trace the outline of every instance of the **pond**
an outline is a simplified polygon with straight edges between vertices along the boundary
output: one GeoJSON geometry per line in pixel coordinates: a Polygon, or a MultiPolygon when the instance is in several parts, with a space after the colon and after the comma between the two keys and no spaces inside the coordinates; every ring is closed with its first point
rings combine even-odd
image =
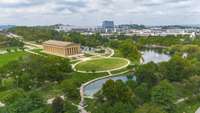
{"type": "MultiPolygon", "coordinates": [[[[124,82],[128,80],[128,77],[124,75],[120,75],[122,76],[117,76],[103,79],[96,81],[90,84],[84,88],[84,95],[87,96],[92,96],[96,93],[102,88],[103,84],[105,84],[105,82],[111,79],[112,80],[117,81],[115,80],[120,80],[124,81],[124,82]]],[[[134,81],[136,78],[133,78],[134,81]]]]}
{"type": "MultiPolygon", "coordinates": [[[[84,95],[87,96],[92,96],[100,90],[105,82],[110,79],[113,80],[120,80],[124,81],[124,82],[128,80],[127,76],[125,75],[119,75],[121,76],[112,77],[99,80],[92,83],[88,85],[84,88],[84,95]]],[[[144,62],[142,63],[147,63],[152,61],[156,63],[162,62],[164,61],[168,61],[170,59],[170,55],[165,54],[161,52],[159,52],[152,50],[144,50],[140,53],[142,53],[143,59],[144,62]]],[[[135,79],[137,78],[132,78],[135,79]]]]}
{"type": "Polygon", "coordinates": [[[147,50],[145,51],[140,52],[142,53],[143,61],[144,64],[148,63],[152,61],[155,63],[160,63],[161,62],[170,60],[171,57],[169,57],[171,56],[164,53],[157,52],[153,50],[147,50]]]}

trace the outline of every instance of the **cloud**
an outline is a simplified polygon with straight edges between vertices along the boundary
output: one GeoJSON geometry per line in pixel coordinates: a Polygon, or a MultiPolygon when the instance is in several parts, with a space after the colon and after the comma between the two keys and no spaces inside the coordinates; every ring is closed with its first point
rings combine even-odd
{"type": "Polygon", "coordinates": [[[62,23],[77,24],[86,25],[90,24],[95,25],[100,22],[104,19],[112,19],[117,21],[117,23],[127,23],[131,21],[142,24],[142,23],[149,24],[165,24],[170,23],[177,24],[182,22],[183,24],[191,22],[192,23],[198,23],[198,21],[190,21],[193,20],[200,20],[200,0],[0,0],[0,22],[4,23],[25,24],[47,24],[58,23],[58,22],[62,23]],[[155,18],[159,19],[159,22],[155,23],[155,18]],[[175,20],[180,20],[178,21],[172,21],[175,16],[175,20]],[[188,20],[185,20],[185,17],[187,17],[188,20]],[[151,20],[145,20],[145,18],[149,19],[151,20]]]}

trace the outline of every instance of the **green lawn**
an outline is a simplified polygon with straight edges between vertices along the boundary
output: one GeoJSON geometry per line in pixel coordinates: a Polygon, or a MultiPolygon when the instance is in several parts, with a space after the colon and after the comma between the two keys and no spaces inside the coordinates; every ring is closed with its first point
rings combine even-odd
{"type": "Polygon", "coordinates": [[[115,69],[123,66],[127,64],[128,63],[125,59],[115,58],[103,58],[99,59],[97,59],[86,61],[78,64],[78,66],[77,64],[75,68],[80,71],[104,71],[112,69],[115,69]]]}
{"type": "Polygon", "coordinates": [[[41,53],[43,49],[33,49],[35,50],[30,50],[37,53],[41,53]]]}
{"type": "Polygon", "coordinates": [[[112,74],[116,74],[127,71],[129,70],[126,68],[122,68],[124,69],[116,70],[111,72],[112,74]]]}
{"type": "Polygon", "coordinates": [[[0,67],[1,67],[6,64],[10,62],[11,61],[17,60],[19,58],[27,54],[27,53],[22,51],[20,52],[9,53],[2,55],[0,55],[0,67]]]}

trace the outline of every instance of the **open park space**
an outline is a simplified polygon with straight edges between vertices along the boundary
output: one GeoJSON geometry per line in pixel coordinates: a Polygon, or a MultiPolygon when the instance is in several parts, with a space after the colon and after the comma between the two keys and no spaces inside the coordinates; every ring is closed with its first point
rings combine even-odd
{"type": "Polygon", "coordinates": [[[20,51],[21,52],[16,52],[8,53],[1,55],[0,56],[0,67],[10,62],[11,61],[17,60],[18,59],[23,56],[27,54],[26,52],[20,51]]]}
{"type": "Polygon", "coordinates": [[[77,63],[74,67],[76,71],[89,72],[101,72],[112,71],[127,67],[129,65],[129,61],[126,59],[121,58],[117,58],[111,57],[113,58],[101,58],[95,59],[84,61],[77,63]]]}

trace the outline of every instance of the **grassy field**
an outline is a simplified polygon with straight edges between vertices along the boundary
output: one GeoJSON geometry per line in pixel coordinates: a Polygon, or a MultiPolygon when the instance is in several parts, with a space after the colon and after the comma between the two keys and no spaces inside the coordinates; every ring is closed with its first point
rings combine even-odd
{"type": "Polygon", "coordinates": [[[127,64],[128,62],[126,60],[118,58],[101,58],[103,59],[98,59],[86,61],[81,63],[77,65],[76,66],[75,68],[80,71],[104,71],[112,69],[115,69],[123,66],[127,64]]]}
{"type": "Polygon", "coordinates": [[[116,70],[111,72],[112,74],[116,74],[127,71],[129,70],[126,68],[122,68],[124,69],[116,70]]]}
{"type": "Polygon", "coordinates": [[[37,53],[42,53],[40,52],[44,49],[33,49],[35,50],[30,50],[37,53]]]}
{"type": "Polygon", "coordinates": [[[0,55],[0,67],[1,67],[11,61],[17,60],[18,59],[23,56],[27,54],[28,53],[22,51],[20,52],[9,53],[2,55],[0,55]]]}

